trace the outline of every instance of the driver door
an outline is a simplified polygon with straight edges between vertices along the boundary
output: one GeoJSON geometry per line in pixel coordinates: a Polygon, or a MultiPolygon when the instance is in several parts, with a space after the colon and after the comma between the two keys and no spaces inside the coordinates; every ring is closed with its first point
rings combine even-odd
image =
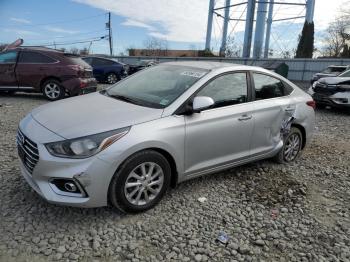
{"type": "Polygon", "coordinates": [[[196,95],[211,97],[215,103],[211,108],[185,117],[186,130],[185,145],[185,168],[187,175],[200,172],[211,168],[215,169],[217,167],[247,158],[250,154],[250,142],[253,129],[252,108],[249,102],[250,96],[248,91],[247,76],[246,72],[233,72],[218,76],[202,88],[196,95]]]}

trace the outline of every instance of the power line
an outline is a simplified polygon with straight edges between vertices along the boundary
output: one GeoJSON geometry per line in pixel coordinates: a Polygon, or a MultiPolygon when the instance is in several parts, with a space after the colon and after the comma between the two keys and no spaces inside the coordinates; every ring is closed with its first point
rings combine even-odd
{"type": "MultiPolygon", "coordinates": [[[[102,13],[102,14],[91,16],[79,18],[68,20],[64,20],[47,23],[31,24],[20,25],[22,26],[20,27],[32,27],[43,26],[56,24],[67,23],[77,22],[87,20],[93,18],[99,17],[101,16],[105,16],[106,14],[107,13],[102,13]]],[[[14,25],[1,26],[4,27],[19,26],[14,24],[14,25]]]]}
{"type": "MultiPolygon", "coordinates": [[[[89,34],[105,32],[105,29],[100,29],[102,30],[98,30],[86,32],[72,35],[60,36],[52,37],[52,39],[65,38],[70,38],[83,35],[87,35],[89,34]]],[[[30,38],[32,39],[24,39],[27,41],[44,41],[48,42],[52,40],[50,39],[46,39],[48,38],[42,39],[30,38]]]]}
{"type": "Polygon", "coordinates": [[[88,39],[84,39],[72,41],[70,42],[66,42],[50,43],[41,44],[37,45],[31,45],[34,46],[53,46],[68,45],[79,44],[83,43],[87,43],[99,41],[103,40],[107,38],[107,36],[102,36],[100,37],[96,37],[88,39]]]}

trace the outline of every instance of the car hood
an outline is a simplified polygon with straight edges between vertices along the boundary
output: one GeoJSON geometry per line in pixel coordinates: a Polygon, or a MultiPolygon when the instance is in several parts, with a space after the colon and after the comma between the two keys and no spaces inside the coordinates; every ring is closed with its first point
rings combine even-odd
{"type": "Polygon", "coordinates": [[[318,81],[321,83],[330,84],[332,85],[344,83],[350,84],[350,77],[325,77],[327,78],[322,78],[318,81]]]}
{"type": "Polygon", "coordinates": [[[34,119],[43,126],[62,137],[69,139],[104,132],[145,122],[160,118],[164,109],[155,109],[136,105],[105,96],[97,92],[90,94],[49,103],[34,109],[31,114],[34,119]]]}

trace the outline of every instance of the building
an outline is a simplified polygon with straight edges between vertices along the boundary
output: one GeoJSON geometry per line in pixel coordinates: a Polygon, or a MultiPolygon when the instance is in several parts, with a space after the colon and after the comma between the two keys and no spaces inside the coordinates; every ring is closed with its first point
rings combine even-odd
{"type": "Polygon", "coordinates": [[[200,56],[200,51],[196,50],[169,50],[149,49],[129,49],[129,56],[155,56],[174,57],[196,57],[200,56]]]}

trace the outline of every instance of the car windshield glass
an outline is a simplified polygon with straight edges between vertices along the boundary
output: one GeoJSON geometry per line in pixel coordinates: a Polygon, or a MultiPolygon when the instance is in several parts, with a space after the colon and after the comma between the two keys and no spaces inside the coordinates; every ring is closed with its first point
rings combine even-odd
{"type": "Polygon", "coordinates": [[[349,70],[347,71],[346,71],[343,73],[338,76],[340,77],[350,77],[350,70],[349,70]]]}
{"type": "Polygon", "coordinates": [[[107,90],[107,95],[129,102],[145,106],[157,108],[164,108],[171,104],[175,100],[183,93],[208,72],[207,70],[196,68],[171,65],[161,65],[157,66],[151,67],[125,79],[125,80],[119,82],[107,90]]]}
{"type": "Polygon", "coordinates": [[[329,67],[327,68],[322,72],[325,73],[337,73],[342,72],[346,69],[342,67],[329,67]]]}

